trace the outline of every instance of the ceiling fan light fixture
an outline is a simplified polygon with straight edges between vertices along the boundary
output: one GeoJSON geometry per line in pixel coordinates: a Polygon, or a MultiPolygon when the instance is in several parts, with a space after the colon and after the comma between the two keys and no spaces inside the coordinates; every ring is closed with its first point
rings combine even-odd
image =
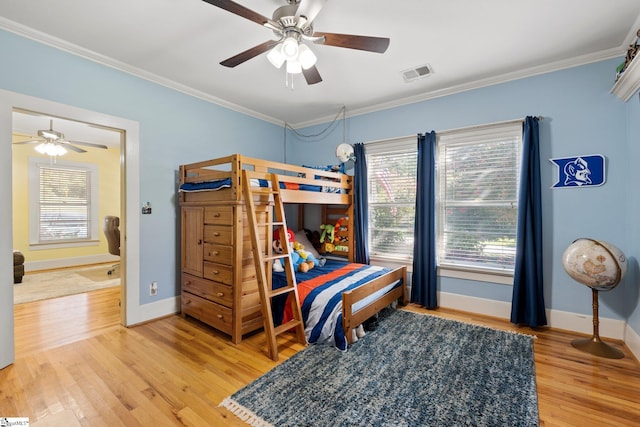
{"type": "Polygon", "coordinates": [[[281,68],[284,63],[286,59],[283,54],[282,49],[282,43],[278,44],[268,53],[267,58],[273,66],[277,68],[281,68]]]}
{"type": "Polygon", "coordinates": [[[36,145],[35,150],[44,155],[48,155],[52,157],[61,156],[67,153],[66,149],[58,144],[51,142],[46,142],[36,145]]]}
{"type": "Polygon", "coordinates": [[[289,74],[298,74],[302,73],[302,67],[300,63],[296,60],[288,60],[287,63],[287,67],[286,72],[289,74]]]}
{"type": "Polygon", "coordinates": [[[301,44],[299,47],[298,61],[303,69],[308,69],[316,64],[317,58],[313,52],[307,45],[301,44]]]}
{"type": "Polygon", "coordinates": [[[281,48],[283,56],[288,60],[293,60],[297,59],[299,50],[299,42],[295,37],[289,36],[281,43],[281,48]]]}

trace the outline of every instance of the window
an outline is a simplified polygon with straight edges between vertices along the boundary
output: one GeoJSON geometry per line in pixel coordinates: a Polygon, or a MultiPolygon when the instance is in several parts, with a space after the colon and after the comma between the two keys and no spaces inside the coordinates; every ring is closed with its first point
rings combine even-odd
{"type": "Polygon", "coordinates": [[[81,243],[97,240],[98,224],[97,195],[97,167],[92,164],[65,162],[58,159],[55,163],[38,158],[30,158],[30,245],[81,243]]]}
{"type": "Polygon", "coordinates": [[[366,150],[368,178],[369,228],[369,248],[372,256],[411,259],[413,254],[413,241],[415,210],[417,156],[416,136],[382,143],[368,144],[366,150]]]}
{"type": "Polygon", "coordinates": [[[437,240],[438,265],[512,272],[515,264],[516,233],[522,130],[521,122],[513,124],[491,125],[478,128],[447,133],[437,137],[436,155],[437,159],[437,240]]]}
{"type": "MultiPolygon", "coordinates": [[[[515,260],[517,211],[522,143],[522,126],[520,121],[513,123],[482,126],[437,134],[436,161],[436,219],[438,266],[449,270],[467,270],[485,273],[509,274],[513,272],[515,260]]],[[[369,189],[369,246],[372,256],[391,258],[411,259],[413,254],[413,241],[417,158],[416,136],[372,143],[366,145],[369,189]]]]}

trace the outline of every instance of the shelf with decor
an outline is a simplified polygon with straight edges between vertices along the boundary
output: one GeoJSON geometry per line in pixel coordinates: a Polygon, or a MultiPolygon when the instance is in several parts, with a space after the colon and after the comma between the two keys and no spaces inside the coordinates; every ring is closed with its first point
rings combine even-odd
{"type": "Polygon", "coordinates": [[[638,40],[635,45],[631,45],[627,54],[627,58],[632,58],[612,88],[611,93],[612,93],[626,102],[640,89],[640,54],[637,53],[640,48],[640,30],[638,30],[638,40]]]}

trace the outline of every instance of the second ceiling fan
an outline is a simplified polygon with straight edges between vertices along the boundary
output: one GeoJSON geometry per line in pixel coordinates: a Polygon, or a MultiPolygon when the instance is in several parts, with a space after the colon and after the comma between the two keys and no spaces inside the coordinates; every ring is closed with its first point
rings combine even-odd
{"type": "Polygon", "coordinates": [[[332,46],[381,53],[386,51],[391,41],[387,38],[320,32],[315,32],[312,25],[313,21],[324,5],[327,0],[288,0],[288,4],[275,10],[271,19],[230,0],[202,0],[210,4],[257,23],[274,31],[279,40],[270,40],[240,53],[221,62],[223,66],[234,67],[269,50],[268,59],[275,67],[279,68],[286,64],[287,74],[295,74],[302,73],[309,85],[320,83],[322,79],[315,65],[316,57],[311,50],[303,41],[332,46]]]}

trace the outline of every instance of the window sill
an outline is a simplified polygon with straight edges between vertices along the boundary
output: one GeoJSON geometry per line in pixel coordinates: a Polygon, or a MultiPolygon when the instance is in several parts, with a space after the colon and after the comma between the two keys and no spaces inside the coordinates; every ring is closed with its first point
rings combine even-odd
{"type": "MultiPolygon", "coordinates": [[[[513,286],[513,272],[483,271],[447,266],[439,266],[437,269],[437,275],[440,277],[445,277],[484,282],[508,285],[513,286]]],[[[395,268],[406,264],[408,272],[412,272],[413,263],[412,259],[375,256],[370,257],[371,264],[377,265],[389,268],[395,268]]]]}
{"type": "Polygon", "coordinates": [[[88,241],[64,242],[57,243],[31,244],[30,243],[29,250],[33,251],[42,250],[54,249],[71,248],[79,247],[98,246],[100,242],[97,240],[90,240],[88,241]]]}
{"type": "Polygon", "coordinates": [[[442,277],[446,277],[486,282],[508,285],[513,285],[513,272],[485,272],[476,270],[448,267],[438,267],[437,272],[438,276],[442,277]]]}

